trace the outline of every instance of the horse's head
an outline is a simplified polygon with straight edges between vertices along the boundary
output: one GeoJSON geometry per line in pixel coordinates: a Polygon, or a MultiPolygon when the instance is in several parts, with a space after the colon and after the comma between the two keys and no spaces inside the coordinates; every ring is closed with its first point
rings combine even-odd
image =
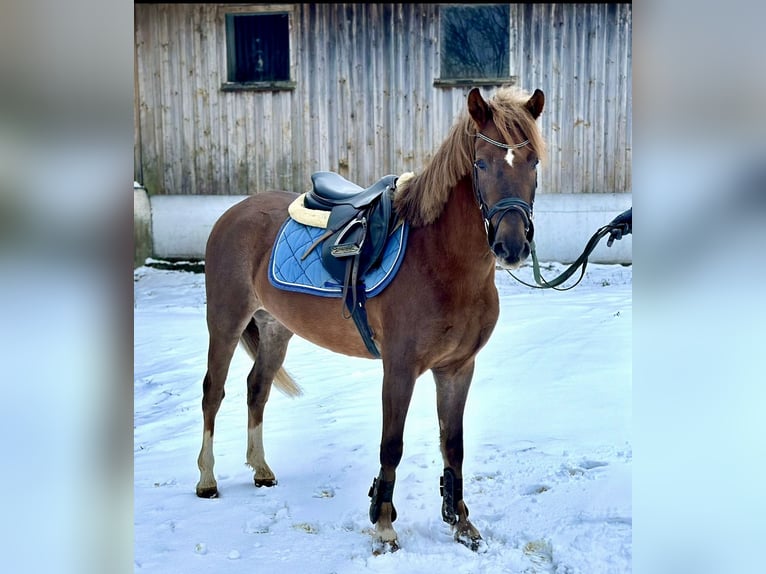
{"type": "Polygon", "coordinates": [[[508,269],[515,269],[530,255],[530,243],[533,237],[532,209],[537,183],[537,167],[540,151],[532,142],[541,142],[535,121],[541,113],[544,105],[544,93],[539,90],[523,102],[510,106],[501,101],[485,101],[476,87],[469,92],[467,104],[469,113],[476,126],[473,168],[473,185],[484,219],[489,245],[499,265],[508,269]]]}

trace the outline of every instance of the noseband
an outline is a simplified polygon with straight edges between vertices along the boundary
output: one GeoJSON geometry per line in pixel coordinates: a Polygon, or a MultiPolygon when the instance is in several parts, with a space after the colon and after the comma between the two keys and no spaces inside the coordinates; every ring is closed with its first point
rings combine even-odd
{"type": "MultiPolygon", "coordinates": [[[[489,244],[492,248],[496,231],[505,215],[512,211],[516,211],[520,213],[524,222],[527,241],[533,240],[534,228],[532,220],[533,212],[532,205],[519,198],[503,198],[489,209],[485,202],[478,184],[478,167],[475,160],[475,149],[474,152],[473,175],[472,184],[483,218],[489,244]],[[499,213],[500,215],[496,226],[492,226],[492,218],[499,213]]],[[[517,144],[510,145],[491,139],[480,132],[474,135],[498,147],[509,150],[521,148],[529,144],[529,139],[517,144]]]]}

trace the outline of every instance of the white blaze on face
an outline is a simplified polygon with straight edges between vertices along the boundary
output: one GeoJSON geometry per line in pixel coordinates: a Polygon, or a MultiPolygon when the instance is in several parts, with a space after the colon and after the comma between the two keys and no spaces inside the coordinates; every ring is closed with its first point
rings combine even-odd
{"type": "Polygon", "coordinates": [[[513,167],[513,163],[515,156],[515,152],[513,149],[509,149],[506,155],[505,159],[508,164],[512,167],[513,167]]]}

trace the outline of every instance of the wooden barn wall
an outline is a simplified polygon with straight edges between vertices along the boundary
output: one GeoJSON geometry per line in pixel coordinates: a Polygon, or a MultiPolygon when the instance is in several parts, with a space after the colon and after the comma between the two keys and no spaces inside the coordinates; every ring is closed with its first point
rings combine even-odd
{"type": "MultiPolygon", "coordinates": [[[[366,187],[385,174],[419,170],[430,158],[463,108],[469,87],[433,87],[439,75],[439,4],[285,4],[278,8],[291,10],[291,73],[297,87],[290,91],[221,91],[226,75],[225,5],[208,4],[136,4],[135,9],[136,70],[135,176],[154,194],[249,194],[268,189],[306,190],[312,171],[333,170],[366,187]]],[[[540,172],[539,193],[631,192],[631,48],[632,10],[629,4],[511,4],[511,74],[529,92],[540,87],[547,96],[541,125],[549,146],[549,161],[540,172]]],[[[496,88],[481,88],[489,96],[496,88]]]]}

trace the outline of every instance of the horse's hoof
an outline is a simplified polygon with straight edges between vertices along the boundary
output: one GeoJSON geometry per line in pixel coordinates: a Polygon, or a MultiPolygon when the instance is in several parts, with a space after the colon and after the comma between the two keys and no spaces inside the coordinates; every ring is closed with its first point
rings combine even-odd
{"type": "Polygon", "coordinates": [[[254,478],[254,483],[257,488],[264,487],[272,487],[277,486],[278,482],[276,478],[266,479],[258,478],[254,478]]]}
{"type": "Polygon", "coordinates": [[[487,543],[480,536],[472,535],[467,532],[455,534],[455,540],[467,547],[471,550],[478,553],[485,553],[488,549],[487,543]]]}
{"type": "Polygon", "coordinates": [[[196,495],[201,498],[211,499],[216,498],[220,495],[216,486],[210,487],[206,487],[202,488],[198,486],[196,489],[196,495]]]}
{"type": "Polygon", "coordinates": [[[400,548],[398,541],[395,539],[390,541],[380,540],[374,540],[372,545],[373,555],[378,556],[384,554],[389,554],[398,551],[400,548]]]}

